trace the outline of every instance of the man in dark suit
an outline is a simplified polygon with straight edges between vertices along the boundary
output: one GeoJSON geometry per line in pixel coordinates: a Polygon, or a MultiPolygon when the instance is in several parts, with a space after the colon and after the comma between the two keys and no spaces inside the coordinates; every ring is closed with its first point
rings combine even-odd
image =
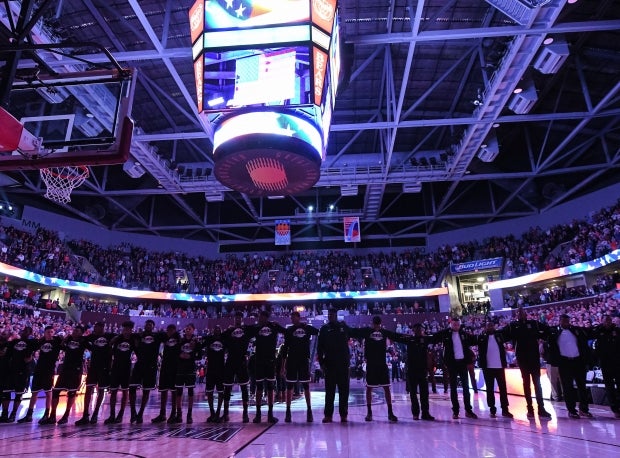
{"type": "Polygon", "coordinates": [[[478,337],[479,363],[482,370],[485,382],[487,397],[487,404],[492,418],[496,418],[496,412],[494,387],[496,381],[499,392],[502,416],[506,418],[514,418],[508,408],[509,404],[506,384],[505,369],[507,365],[505,350],[504,345],[506,339],[504,333],[496,330],[496,323],[492,320],[488,320],[487,323],[485,333],[478,337]]]}
{"type": "Polygon", "coordinates": [[[551,330],[549,339],[550,351],[559,356],[559,369],[565,403],[570,418],[579,419],[580,417],[593,418],[588,406],[588,395],[586,387],[586,370],[587,360],[590,353],[588,341],[592,336],[592,330],[571,325],[569,316],[563,313],[560,317],[560,327],[551,330]],[[575,409],[579,400],[579,412],[575,409]],[[576,391],[573,383],[578,387],[576,391]]]}
{"type": "Polygon", "coordinates": [[[523,308],[518,308],[518,319],[510,323],[505,329],[507,336],[515,343],[517,361],[522,377],[524,394],[527,405],[527,418],[534,418],[534,412],[530,385],[534,384],[535,395],[537,403],[539,419],[551,420],[551,414],[545,410],[540,379],[540,362],[539,339],[545,339],[548,335],[549,329],[547,325],[534,320],[527,320],[527,314],[523,308]]]}
{"type": "Polygon", "coordinates": [[[599,359],[606,391],[611,409],[614,413],[616,418],[620,418],[620,329],[614,324],[611,315],[606,315],[603,321],[603,324],[595,329],[596,345],[596,352],[599,359]]]}
{"type": "Polygon", "coordinates": [[[431,421],[435,419],[429,412],[429,395],[427,373],[429,372],[428,368],[429,358],[429,346],[434,342],[434,338],[425,335],[423,326],[418,322],[413,325],[414,336],[407,336],[405,341],[407,350],[407,379],[411,402],[411,411],[414,420],[419,420],[421,414],[422,420],[431,421]]]}
{"type": "Polygon", "coordinates": [[[459,318],[453,318],[450,324],[450,328],[438,332],[435,336],[437,341],[442,341],[444,349],[444,363],[448,368],[450,383],[450,392],[453,414],[453,419],[459,419],[459,405],[457,389],[457,379],[459,377],[462,385],[463,399],[466,418],[478,419],[472,408],[469,390],[469,376],[467,368],[467,353],[470,346],[475,345],[474,337],[465,333],[461,328],[461,323],[459,318]]]}

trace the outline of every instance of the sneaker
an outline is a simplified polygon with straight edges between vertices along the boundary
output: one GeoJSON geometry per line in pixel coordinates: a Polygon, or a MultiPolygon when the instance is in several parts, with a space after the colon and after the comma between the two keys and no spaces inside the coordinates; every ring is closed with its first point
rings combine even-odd
{"type": "Polygon", "coordinates": [[[539,418],[544,419],[551,419],[552,417],[552,415],[544,409],[539,409],[538,414],[539,418]]]}
{"type": "Polygon", "coordinates": [[[131,413],[130,416],[130,424],[134,424],[136,422],[137,414],[133,413],[131,413]]]}
{"type": "Polygon", "coordinates": [[[369,422],[373,420],[372,414],[368,414],[367,416],[366,414],[365,421],[369,422]]]}
{"type": "Polygon", "coordinates": [[[75,426],[87,426],[89,423],[89,417],[87,416],[83,416],[83,417],[75,422],[75,426]]]}
{"type": "Polygon", "coordinates": [[[63,425],[68,423],[68,416],[64,415],[57,422],[58,425],[63,425]]]}
{"type": "Polygon", "coordinates": [[[422,414],[421,419],[425,421],[434,421],[435,419],[435,417],[427,413],[428,414],[422,414]]]}
{"type": "Polygon", "coordinates": [[[108,425],[116,423],[116,421],[115,417],[111,416],[104,420],[104,425],[108,425]]]}
{"type": "Polygon", "coordinates": [[[417,420],[416,421],[420,419],[420,418],[419,414],[412,414],[412,416],[413,420],[417,420]]]}
{"type": "Polygon", "coordinates": [[[347,416],[341,416],[341,423],[348,423],[348,419],[347,416]]]}
{"type": "Polygon", "coordinates": [[[16,418],[16,414],[17,413],[13,412],[9,415],[8,420],[9,423],[15,422],[16,418]]]}
{"type": "Polygon", "coordinates": [[[322,419],[322,423],[332,423],[332,417],[325,417],[322,419]]]}
{"type": "Polygon", "coordinates": [[[291,413],[290,411],[286,411],[285,418],[284,422],[285,421],[287,423],[291,423],[292,419],[291,418],[291,413]]]}
{"type": "Polygon", "coordinates": [[[458,412],[454,412],[452,418],[455,419],[459,419],[459,414],[458,412]]]}
{"type": "Polygon", "coordinates": [[[473,411],[469,410],[467,410],[465,416],[468,418],[473,419],[477,419],[478,417],[473,411]]]}
{"type": "Polygon", "coordinates": [[[182,416],[180,415],[176,415],[170,417],[167,422],[169,424],[178,424],[182,423],[182,416]]]}
{"type": "Polygon", "coordinates": [[[572,419],[579,419],[580,417],[578,412],[576,411],[572,411],[568,413],[568,417],[572,419]]]}
{"type": "Polygon", "coordinates": [[[269,423],[274,424],[278,422],[279,420],[278,418],[273,415],[268,415],[268,421],[269,423]]]}
{"type": "Polygon", "coordinates": [[[507,410],[502,410],[502,417],[506,418],[510,418],[510,419],[514,418],[514,415],[510,412],[507,410]]]}
{"type": "Polygon", "coordinates": [[[47,425],[54,424],[56,423],[55,419],[53,419],[49,417],[42,417],[38,422],[39,425],[47,425]]]}
{"type": "Polygon", "coordinates": [[[206,420],[207,423],[217,423],[219,419],[215,414],[211,414],[206,420]]]}
{"type": "Polygon", "coordinates": [[[193,423],[193,419],[191,414],[187,414],[186,421],[187,424],[191,424],[193,423]]]}
{"type": "Polygon", "coordinates": [[[151,423],[158,424],[158,423],[162,423],[166,421],[166,416],[161,414],[156,417],[152,419],[151,418],[151,423]]]}
{"type": "MultiPolygon", "coordinates": [[[[228,414],[224,414],[221,418],[221,422],[229,422],[230,420],[229,416],[228,414]]],[[[245,414],[244,412],[243,418],[243,422],[245,423],[249,422],[249,419],[246,412],[245,414]],[[246,422],[246,419],[247,417],[248,419],[246,422]]]]}
{"type": "Polygon", "coordinates": [[[495,407],[492,407],[490,410],[490,417],[492,418],[496,418],[496,414],[497,410],[495,407]]]}
{"type": "Polygon", "coordinates": [[[18,420],[17,419],[17,423],[21,424],[25,423],[29,423],[33,421],[33,419],[31,415],[26,415],[26,416],[18,420]]]}
{"type": "Polygon", "coordinates": [[[138,414],[135,419],[135,423],[138,424],[143,424],[143,416],[139,414],[138,414]]]}
{"type": "Polygon", "coordinates": [[[398,418],[393,414],[389,414],[388,416],[388,420],[391,422],[397,422],[398,420],[398,418]]]}
{"type": "Polygon", "coordinates": [[[528,417],[526,418],[534,418],[535,416],[534,410],[530,408],[528,408],[526,416],[528,417]]]}
{"type": "MultiPolygon", "coordinates": [[[[249,423],[249,415],[246,413],[244,413],[242,418],[242,422],[245,423],[249,423]]],[[[227,416],[225,417],[224,417],[226,422],[230,421],[229,420],[229,417],[227,416]]]]}
{"type": "Polygon", "coordinates": [[[257,424],[261,423],[261,415],[256,415],[253,420],[253,423],[257,424]]]}
{"type": "Polygon", "coordinates": [[[490,418],[496,418],[497,416],[495,412],[490,412],[490,418]]]}
{"type": "Polygon", "coordinates": [[[90,424],[92,425],[97,424],[98,420],[98,416],[97,415],[93,415],[90,419],[90,424]]]}
{"type": "Polygon", "coordinates": [[[312,423],[313,421],[313,415],[312,411],[309,410],[307,413],[307,417],[306,420],[308,423],[312,423]]]}
{"type": "Polygon", "coordinates": [[[594,418],[594,416],[588,411],[583,411],[581,410],[577,413],[579,413],[580,417],[589,418],[594,418]]]}

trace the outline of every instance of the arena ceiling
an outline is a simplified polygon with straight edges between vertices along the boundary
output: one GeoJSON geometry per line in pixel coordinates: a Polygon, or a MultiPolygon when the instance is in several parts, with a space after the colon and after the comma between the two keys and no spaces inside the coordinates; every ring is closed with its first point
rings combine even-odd
{"type": "Polygon", "coordinates": [[[613,0],[409,0],[342,0],[339,4],[345,48],[346,78],[338,93],[327,151],[319,182],[307,192],[279,199],[250,197],[225,188],[213,177],[212,144],[197,116],[188,17],[191,1],[154,0],[3,0],[0,4],[0,63],[3,92],[11,89],[8,70],[15,59],[20,70],[38,66],[43,73],[63,72],[68,65],[86,70],[110,63],[103,47],[123,66],[138,69],[132,116],[139,128],[134,134],[133,158],[147,170],[140,178],[131,178],[120,165],[91,167],[91,177],[72,193],[70,204],[58,205],[42,197],[46,189],[37,171],[6,171],[2,180],[5,199],[81,219],[112,230],[217,242],[223,252],[273,249],[275,219],[290,219],[294,249],[343,248],[342,216],[360,216],[363,247],[424,246],[429,234],[538,214],[567,201],[617,182],[620,165],[620,3],[613,0]],[[52,57],[49,50],[30,50],[30,43],[75,43],[52,57]],[[197,168],[203,172],[194,177],[178,171],[197,168]],[[221,197],[223,201],[206,200],[206,194],[221,197]],[[10,47],[24,49],[21,53],[7,52],[10,47]],[[27,20],[19,22],[20,10],[27,20]]]}

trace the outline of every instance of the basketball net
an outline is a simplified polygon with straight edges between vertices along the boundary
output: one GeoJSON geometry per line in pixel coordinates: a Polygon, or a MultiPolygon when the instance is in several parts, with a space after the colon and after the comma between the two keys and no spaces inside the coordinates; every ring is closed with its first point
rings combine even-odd
{"type": "Polygon", "coordinates": [[[89,170],[87,166],[63,166],[59,167],[51,167],[39,169],[41,177],[46,184],[47,190],[44,196],[48,199],[56,202],[65,204],[71,201],[70,195],[73,189],[80,186],[89,176],[89,170]]]}

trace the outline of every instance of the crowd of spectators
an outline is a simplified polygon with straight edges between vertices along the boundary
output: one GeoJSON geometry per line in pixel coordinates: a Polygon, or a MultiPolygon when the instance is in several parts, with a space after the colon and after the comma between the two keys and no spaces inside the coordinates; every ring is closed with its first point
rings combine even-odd
{"type": "Polygon", "coordinates": [[[86,240],[63,241],[55,231],[41,228],[32,233],[9,226],[0,225],[0,261],[48,276],[131,289],[200,294],[271,293],[334,291],[412,289],[437,286],[448,264],[495,257],[505,257],[504,278],[537,272],[602,256],[617,248],[620,237],[620,200],[616,205],[591,213],[586,219],[543,229],[533,226],[519,238],[512,235],[443,246],[432,252],[408,249],[400,252],[356,254],[343,251],[311,251],[276,254],[230,254],[220,259],[208,259],[204,256],[173,252],[155,252],[125,243],[106,248],[86,240]]]}

